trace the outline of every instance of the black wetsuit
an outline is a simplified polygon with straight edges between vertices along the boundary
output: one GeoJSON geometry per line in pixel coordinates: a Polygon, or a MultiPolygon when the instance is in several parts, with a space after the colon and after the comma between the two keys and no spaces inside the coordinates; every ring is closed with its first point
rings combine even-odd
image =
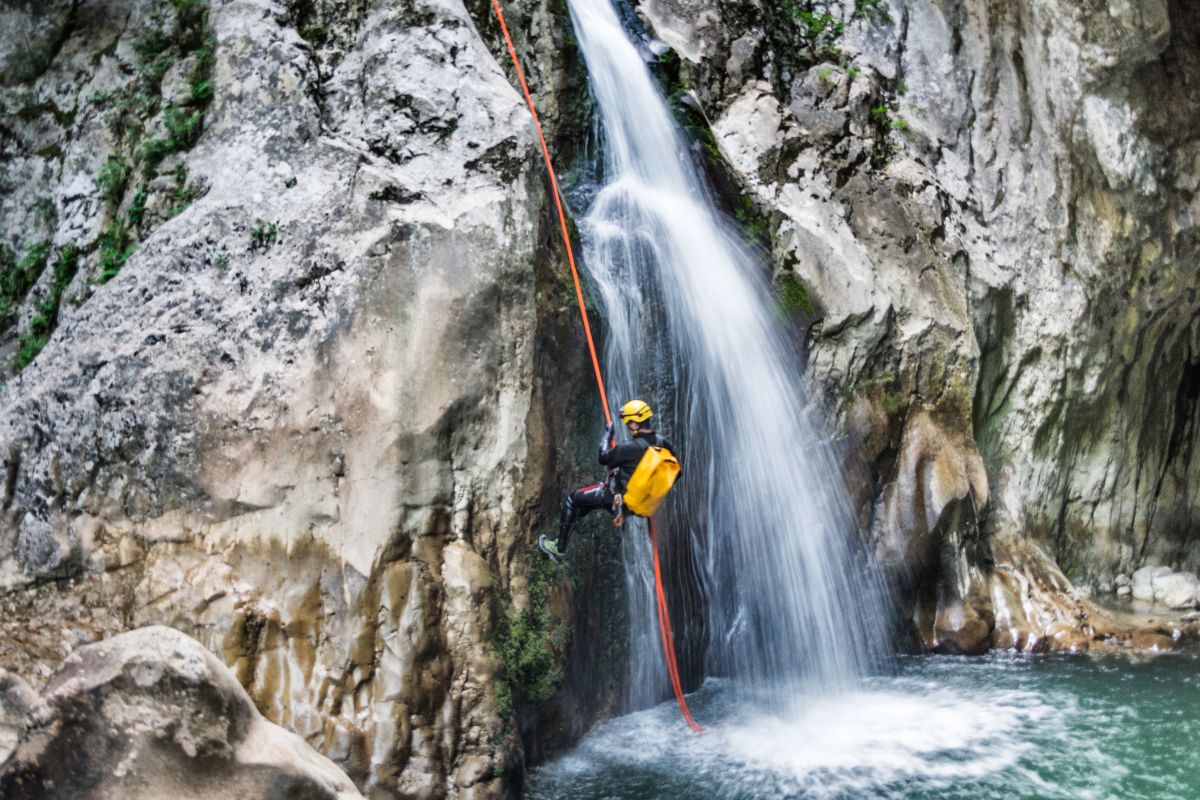
{"type": "Polygon", "coordinates": [[[560,551],[565,553],[573,525],[580,518],[595,510],[603,509],[612,514],[616,513],[614,502],[617,496],[623,494],[629,479],[649,446],[664,447],[678,458],[678,453],[673,445],[653,431],[644,429],[637,432],[632,440],[609,448],[610,434],[607,430],[600,443],[599,462],[609,468],[609,474],[604,481],[577,490],[567,495],[562,505],[557,546],[560,551]]]}

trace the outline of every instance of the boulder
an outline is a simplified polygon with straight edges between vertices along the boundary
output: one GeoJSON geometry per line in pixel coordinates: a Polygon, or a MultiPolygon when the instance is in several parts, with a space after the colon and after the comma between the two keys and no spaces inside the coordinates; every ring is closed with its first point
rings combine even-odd
{"type": "Polygon", "coordinates": [[[1154,602],[1155,596],[1154,583],[1158,578],[1171,574],[1172,570],[1168,567],[1156,566],[1147,566],[1139,569],[1133,573],[1130,585],[1134,599],[1150,602],[1154,602]]]}
{"type": "Polygon", "coordinates": [[[1077,653],[1088,651],[1090,644],[1090,640],[1088,636],[1077,628],[1069,624],[1060,622],[1052,625],[1045,635],[1050,642],[1051,650],[1077,653]]]}
{"type": "Polygon", "coordinates": [[[1130,642],[1130,646],[1135,649],[1150,652],[1165,652],[1173,649],[1175,643],[1172,637],[1154,628],[1142,628],[1133,633],[1130,642]]]}
{"type": "Polygon", "coordinates": [[[4,764],[16,748],[25,729],[31,725],[39,723],[45,719],[47,708],[35,692],[19,676],[0,668],[0,764],[4,764]]]}
{"type": "Polygon", "coordinates": [[[39,700],[11,680],[3,693],[5,714],[11,705],[18,713],[19,743],[0,768],[0,795],[10,800],[56,797],[195,800],[239,800],[243,798],[325,800],[353,800],[362,797],[347,776],[298,736],[264,720],[230,670],[196,641],[173,629],[158,626],[139,629],[75,651],[51,679],[39,700]]]}
{"type": "Polygon", "coordinates": [[[1195,575],[1188,573],[1172,573],[1156,577],[1153,582],[1154,594],[1154,601],[1173,609],[1195,608],[1200,582],[1195,575]]]}

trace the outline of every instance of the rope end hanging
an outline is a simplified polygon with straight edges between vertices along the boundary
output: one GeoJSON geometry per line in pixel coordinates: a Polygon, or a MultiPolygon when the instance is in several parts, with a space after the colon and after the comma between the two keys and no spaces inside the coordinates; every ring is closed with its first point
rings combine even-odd
{"type": "Polygon", "coordinates": [[[675,654],[673,634],[671,629],[669,613],[662,580],[655,521],[652,517],[647,520],[649,536],[652,545],[657,607],[660,631],[666,664],[673,692],[685,722],[694,733],[705,733],[706,729],[696,723],[692,716],[684,695],[675,654]]]}

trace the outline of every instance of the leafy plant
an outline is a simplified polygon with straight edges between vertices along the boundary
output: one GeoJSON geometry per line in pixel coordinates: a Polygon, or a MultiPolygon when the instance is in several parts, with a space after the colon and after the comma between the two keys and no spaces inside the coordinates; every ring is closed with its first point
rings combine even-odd
{"type": "Polygon", "coordinates": [[[19,260],[15,256],[7,247],[0,247],[0,330],[6,328],[9,322],[10,313],[25,297],[40,277],[46,266],[51,248],[49,242],[40,242],[28,248],[19,260]]]}
{"type": "Polygon", "coordinates": [[[47,296],[38,302],[35,315],[26,330],[18,338],[18,349],[13,361],[14,368],[19,371],[28,366],[46,345],[52,332],[57,325],[63,294],[77,272],[78,260],[78,251],[74,243],[70,243],[61,250],[54,264],[51,284],[47,296]]]}
{"type": "Polygon", "coordinates": [[[103,164],[96,179],[96,184],[102,196],[112,204],[118,203],[123,195],[129,178],[130,165],[126,159],[111,155],[103,164]]]}
{"type": "Polygon", "coordinates": [[[891,17],[883,0],[855,0],[854,5],[854,9],[851,15],[853,19],[863,19],[872,22],[879,20],[890,21],[891,17]]]}
{"type": "Polygon", "coordinates": [[[264,252],[274,245],[277,239],[278,233],[278,228],[276,222],[269,222],[260,224],[251,231],[250,237],[251,241],[250,248],[251,252],[264,252]]]}
{"type": "Polygon", "coordinates": [[[116,276],[128,259],[136,251],[136,242],[125,218],[117,217],[106,226],[99,238],[99,270],[94,283],[104,284],[116,276]]]}
{"type": "Polygon", "coordinates": [[[153,177],[162,161],[175,150],[174,144],[170,139],[162,138],[153,138],[144,142],[139,151],[139,158],[143,167],[143,174],[148,178],[153,177]]]}
{"type": "Polygon", "coordinates": [[[814,61],[837,58],[841,53],[838,43],[845,31],[845,22],[827,11],[818,11],[793,6],[792,16],[799,23],[803,46],[808,50],[811,57],[814,61]]]}
{"type": "Polygon", "coordinates": [[[528,608],[519,612],[507,604],[494,644],[503,666],[503,674],[497,685],[497,701],[501,715],[509,715],[518,701],[537,705],[549,699],[563,680],[564,674],[556,659],[555,648],[563,648],[570,635],[569,625],[552,620],[549,607],[549,589],[555,568],[547,562],[538,561],[530,578],[528,608]]]}
{"type": "Polygon", "coordinates": [[[197,110],[188,114],[174,106],[169,106],[164,113],[164,122],[170,135],[170,141],[175,151],[190,149],[198,138],[200,133],[203,119],[203,111],[197,110]]]}

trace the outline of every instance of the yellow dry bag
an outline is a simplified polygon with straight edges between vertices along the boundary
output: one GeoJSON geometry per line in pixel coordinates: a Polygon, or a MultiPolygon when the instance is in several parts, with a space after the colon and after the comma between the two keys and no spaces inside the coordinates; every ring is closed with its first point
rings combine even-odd
{"type": "Polygon", "coordinates": [[[647,517],[653,516],[663,499],[675,483],[680,471],[680,464],[674,455],[664,447],[649,446],[639,461],[628,482],[624,495],[624,507],[638,516],[647,517]]]}

